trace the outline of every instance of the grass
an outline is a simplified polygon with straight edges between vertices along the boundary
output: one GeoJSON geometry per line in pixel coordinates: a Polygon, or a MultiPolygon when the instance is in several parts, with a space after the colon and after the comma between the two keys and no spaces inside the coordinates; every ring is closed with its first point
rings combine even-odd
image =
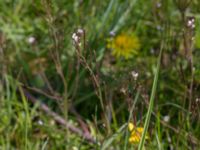
{"type": "MultiPolygon", "coordinates": [[[[200,124],[200,113],[199,109],[200,103],[200,66],[198,62],[200,57],[199,46],[200,28],[200,13],[199,8],[200,2],[196,0],[168,0],[164,1],[128,0],[124,1],[118,0],[93,1],[89,0],[79,1],[56,1],[46,0],[30,2],[25,0],[13,1],[12,0],[0,1],[0,113],[0,149],[42,150],[51,149],[60,150],[64,149],[75,150],[79,149],[84,150],[92,149],[113,150],[122,150],[137,149],[142,150],[167,149],[200,150],[200,124]],[[108,41],[122,35],[133,35],[139,39],[140,48],[126,60],[123,56],[115,58],[112,54],[112,49],[108,49],[108,41]],[[127,126],[131,122],[137,127],[144,127],[143,133],[140,137],[140,142],[133,144],[129,142],[130,133],[127,126]],[[146,135],[150,137],[146,140],[146,135]]],[[[127,43],[116,42],[119,51],[127,48],[127,43]]]]}
{"type": "Polygon", "coordinates": [[[161,59],[163,48],[163,43],[161,46],[160,53],[158,59],[156,70],[154,79],[153,83],[152,90],[150,98],[150,100],[147,113],[146,120],[145,118],[144,130],[142,134],[140,142],[138,148],[140,150],[142,150],[144,146],[145,138],[147,136],[147,132],[149,125],[151,117],[151,114],[153,110],[154,101],[156,92],[156,90],[158,82],[159,71],[160,67],[161,59]]]}

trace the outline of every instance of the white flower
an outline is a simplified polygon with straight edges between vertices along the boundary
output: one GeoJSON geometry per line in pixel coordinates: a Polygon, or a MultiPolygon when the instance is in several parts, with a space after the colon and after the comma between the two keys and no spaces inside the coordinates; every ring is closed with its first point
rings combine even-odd
{"type": "Polygon", "coordinates": [[[29,44],[33,44],[35,41],[35,37],[32,36],[28,38],[28,42],[29,44]]]}
{"type": "Polygon", "coordinates": [[[171,116],[167,115],[163,117],[163,119],[165,122],[169,122],[170,118],[170,117],[171,116]]]}
{"type": "Polygon", "coordinates": [[[78,34],[83,35],[84,32],[83,29],[78,29],[77,32],[78,34]]]}
{"type": "Polygon", "coordinates": [[[73,33],[72,38],[75,43],[79,43],[80,39],[78,35],[75,33],[73,33]]]}
{"type": "Polygon", "coordinates": [[[139,73],[135,71],[132,71],[131,74],[135,81],[136,79],[137,81],[137,79],[139,75],[139,73]]]}
{"type": "Polygon", "coordinates": [[[111,36],[115,36],[117,34],[113,31],[109,31],[111,32],[109,33],[111,36]]]}
{"type": "Polygon", "coordinates": [[[38,120],[38,124],[41,125],[43,125],[44,124],[42,120],[38,120]]]}

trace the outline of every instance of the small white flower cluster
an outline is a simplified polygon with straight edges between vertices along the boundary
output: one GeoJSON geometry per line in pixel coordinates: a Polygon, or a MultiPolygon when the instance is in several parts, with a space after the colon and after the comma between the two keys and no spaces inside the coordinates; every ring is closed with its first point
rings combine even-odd
{"type": "Polygon", "coordinates": [[[188,28],[194,29],[195,27],[195,19],[193,18],[189,18],[191,19],[188,19],[187,23],[187,27],[190,27],[188,28]]]}
{"type": "Polygon", "coordinates": [[[131,74],[134,80],[138,80],[137,79],[139,75],[139,73],[135,71],[132,71],[131,74]]]}
{"type": "Polygon", "coordinates": [[[76,45],[81,46],[81,38],[84,34],[84,30],[82,29],[77,29],[77,31],[72,34],[72,36],[73,44],[76,45]]]}

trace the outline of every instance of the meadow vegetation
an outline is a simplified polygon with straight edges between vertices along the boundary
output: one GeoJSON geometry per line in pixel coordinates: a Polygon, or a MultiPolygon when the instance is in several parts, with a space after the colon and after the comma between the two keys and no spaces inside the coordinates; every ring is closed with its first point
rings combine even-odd
{"type": "Polygon", "coordinates": [[[66,149],[73,150],[127,150],[131,149],[148,150],[200,150],[200,144],[200,24],[200,0],[56,0],[0,0],[0,150],[62,150],[66,149]]]}

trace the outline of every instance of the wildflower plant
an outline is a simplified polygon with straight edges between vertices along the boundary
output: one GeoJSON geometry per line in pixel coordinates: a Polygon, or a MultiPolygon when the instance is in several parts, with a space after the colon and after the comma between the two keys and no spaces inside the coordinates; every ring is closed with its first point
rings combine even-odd
{"type": "Polygon", "coordinates": [[[32,149],[36,150],[45,149],[79,149],[124,150],[135,149],[139,150],[150,149],[178,149],[182,150],[193,149],[200,149],[200,56],[200,0],[175,0],[171,1],[157,0],[152,1],[126,0],[118,0],[92,1],[88,0],[70,1],[56,1],[44,0],[33,3],[24,0],[18,1],[1,0],[0,4],[1,8],[0,15],[0,133],[0,149],[32,149]],[[141,121],[144,125],[135,125],[141,121]],[[110,34],[109,40],[107,34],[110,34]]]}
{"type": "MultiPolygon", "coordinates": [[[[131,123],[129,123],[128,126],[128,128],[130,132],[129,143],[134,144],[139,144],[142,134],[142,133],[144,129],[143,127],[135,127],[135,125],[131,123]]],[[[145,139],[148,139],[148,136],[145,136],[145,139]]]]}
{"type": "Polygon", "coordinates": [[[122,58],[120,57],[127,59],[125,60],[132,58],[132,56],[136,55],[137,54],[139,49],[140,49],[140,42],[137,36],[133,34],[132,35],[128,35],[128,34],[123,33],[121,34],[120,34],[113,38],[109,39],[107,44],[107,48],[112,49],[112,55],[116,57],[117,59],[122,58]]]}

